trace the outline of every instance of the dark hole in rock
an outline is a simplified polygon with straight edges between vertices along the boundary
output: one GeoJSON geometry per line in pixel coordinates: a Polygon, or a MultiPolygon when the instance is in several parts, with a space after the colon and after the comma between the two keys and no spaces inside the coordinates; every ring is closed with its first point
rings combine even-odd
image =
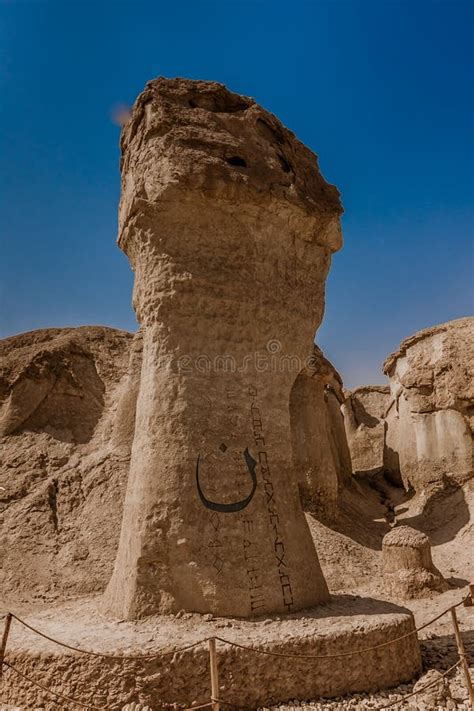
{"type": "Polygon", "coordinates": [[[285,173],[294,172],[292,166],[282,155],[278,155],[278,156],[282,169],[285,173]]]}
{"type": "Polygon", "coordinates": [[[244,101],[240,96],[225,92],[221,94],[207,93],[202,93],[192,99],[188,99],[188,105],[192,108],[198,108],[217,113],[233,113],[246,110],[251,104],[251,102],[244,101]]]}
{"type": "Polygon", "coordinates": [[[226,159],[227,163],[234,166],[247,167],[247,163],[246,162],[242,157],[238,156],[233,156],[226,159]]]}
{"type": "Polygon", "coordinates": [[[162,125],[155,126],[149,129],[145,136],[145,142],[155,138],[159,138],[166,134],[170,130],[170,126],[165,124],[160,124],[162,125]]]}

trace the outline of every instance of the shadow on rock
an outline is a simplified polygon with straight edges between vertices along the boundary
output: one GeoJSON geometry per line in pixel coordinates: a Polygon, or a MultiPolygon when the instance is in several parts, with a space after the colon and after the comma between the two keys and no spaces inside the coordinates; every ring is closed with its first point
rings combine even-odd
{"type": "MultiPolygon", "coordinates": [[[[455,664],[459,659],[457,648],[453,633],[452,635],[438,635],[420,641],[423,665],[424,669],[436,668],[440,670],[444,670],[455,664]]],[[[474,665],[474,630],[463,630],[462,634],[466,655],[466,659],[470,667],[474,665]]]]}
{"type": "Polygon", "coordinates": [[[460,485],[445,475],[443,479],[443,488],[436,491],[427,499],[421,512],[414,516],[401,519],[399,522],[416,529],[428,535],[433,546],[440,545],[454,539],[459,532],[470,520],[470,514],[464,490],[460,485]]]}

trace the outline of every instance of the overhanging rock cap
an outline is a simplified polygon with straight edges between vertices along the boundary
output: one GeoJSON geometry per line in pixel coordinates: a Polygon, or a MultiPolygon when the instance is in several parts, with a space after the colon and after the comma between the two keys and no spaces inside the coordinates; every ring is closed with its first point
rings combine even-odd
{"type": "Polygon", "coordinates": [[[336,252],[342,245],[339,217],[343,210],[338,189],[326,181],[319,171],[317,156],[272,114],[261,107],[251,98],[233,93],[220,83],[177,78],[171,79],[160,77],[149,82],[134,104],[130,119],[124,127],[121,135],[122,172],[133,176],[133,190],[123,186],[120,244],[129,215],[137,212],[140,206],[127,204],[127,195],[132,192],[149,203],[161,203],[176,199],[188,199],[197,191],[206,197],[279,211],[289,222],[295,221],[295,229],[303,239],[313,240],[336,252]],[[148,161],[154,170],[146,171],[148,161]]]}

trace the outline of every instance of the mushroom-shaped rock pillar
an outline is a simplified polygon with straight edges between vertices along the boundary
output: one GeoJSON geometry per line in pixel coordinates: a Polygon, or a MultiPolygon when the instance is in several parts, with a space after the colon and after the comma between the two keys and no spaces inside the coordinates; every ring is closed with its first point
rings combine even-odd
{"type": "Polygon", "coordinates": [[[418,598],[424,597],[434,591],[443,592],[447,590],[449,586],[438,569],[434,566],[431,555],[430,541],[427,535],[408,526],[402,525],[394,528],[383,537],[382,546],[385,576],[384,580],[386,588],[395,596],[403,599],[418,598]]]}
{"type": "Polygon", "coordinates": [[[160,78],[149,83],[136,102],[122,134],[122,194],[120,208],[119,245],[126,252],[135,273],[134,307],[143,331],[143,358],[128,488],[125,497],[122,529],[114,571],[102,603],[105,612],[128,619],[182,610],[245,617],[270,613],[288,613],[328,600],[328,591],[300,502],[292,460],[289,409],[290,387],[311,349],[314,333],[322,318],[325,281],[333,252],[341,246],[339,193],[320,176],[316,156],[271,114],[248,98],[234,94],[218,83],[160,78]]]}

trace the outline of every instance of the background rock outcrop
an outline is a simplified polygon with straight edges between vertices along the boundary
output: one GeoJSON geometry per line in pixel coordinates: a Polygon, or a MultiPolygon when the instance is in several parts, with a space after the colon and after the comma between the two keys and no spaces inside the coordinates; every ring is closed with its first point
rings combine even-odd
{"type": "Polygon", "coordinates": [[[110,575],[119,532],[123,496],[128,468],[135,410],[135,396],[130,381],[141,360],[140,337],[115,329],[100,327],[82,327],[34,331],[0,340],[0,540],[0,585],[3,599],[48,599],[101,590],[110,575]],[[135,354],[130,366],[130,351],[135,354]]]}
{"type": "Polygon", "coordinates": [[[386,428],[385,417],[391,401],[389,386],[377,385],[366,385],[346,392],[346,398],[342,407],[347,438],[349,445],[353,473],[360,473],[373,474],[383,471],[385,459],[385,434],[386,428]]]}
{"type": "Polygon", "coordinates": [[[392,403],[386,418],[387,426],[386,447],[388,455],[386,463],[388,470],[399,470],[405,487],[412,487],[416,490],[426,490],[446,484],[460,486],[473,476],[474,380],[474,318],[464,318],[423,330],[402,342],[397,352],[388,357],[384,365],[384,372],[389,377],[392,403]]]}
{"type": "Polygon", "coordinates": [[[389,378],[389,385],[363,386],[347,392],[343,408],[345,425],[354,473],[370,474],[385,473],[394,481],[415,492],[423,492],[426,497],[436,490],[461,486],[473,477],[474,383],[474,318],[464,318],[426,329],[403,341],[398,350],[387,359],[384,365],[384,372],[389,378]]]}

